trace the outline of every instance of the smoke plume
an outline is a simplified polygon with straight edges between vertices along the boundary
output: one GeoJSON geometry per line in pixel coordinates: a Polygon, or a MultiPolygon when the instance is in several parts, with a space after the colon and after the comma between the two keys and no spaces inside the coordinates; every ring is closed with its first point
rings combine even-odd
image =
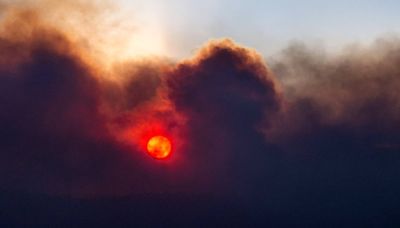
{"type": "Polygon", "coordinates": [[[277,57],[269,59],[269,67],[256,51],[242,46],[229,39],[213,40],[204,45],[192,58],[178,60],[153,56],[132,58],[117,54],[126,39],[118,33],[111,36],[108,31],[114,30],[135,32],[118,20],[114,21],[108,17],[109,4],[78,1],[46,1],[3,2],[0,7],[0,184],[3,189],[71,195],[75,197],[105,195],[178,194],[197,195],[237,202],[258,219],[265,219],[265,212],[275,215],[274,219],[288,218],[292,221],[323,223],[325,214],[353,220],[351,207],[367,203],[372,207],[356,207],[362,215],[386,218],[384,212],[376,214],[375,208],[398,209],[400,185],[398,178],[400,158],[400,41],[396,38],[381,39],[369,47],[350,46],[338,55],[328,54],[299,43],[292,44],[277,57]],[[164,161],[155,160],[146,154],[146,140],[158,133],[171,139],[174,150],[170,158],[164,161]]]}
{"type": "MultiPolygon", "coordinates": [[[[255,51],[241,47],[229,40],[213,41],[206,45],[193,58],[176,63],[164,58],[144,58],[122,62],[118,60],[113,65],[101,66],[100,58],[93,55],[99,51],[87,43],[96,38],[96,33],[89,37],[79,29],[71,29],[62,21],[58,23],[57,17],[72,9],[88,11],[90,15],[95,15],[99,8],[86,4],[67,2],[60,6],[52,1],[46,2],[49,10],[42,13],[41,5],[31,3],[23,6],[11,5],[4,11],[1,27],[0,55],[1,95],[2,107],[0,112],[1,134],[2,181],[7,187],[66,194],[123,194],[147,192],[211,192],[219,194],[245,179],[245,173],[257,171],[242,170],[239,161],[249,168],[254,157],[263,157],[269,144],[264,141],[261,126],[268,126],[270,117],[280,109],[281,101],[279,86],[259,55],[255,51]],[[163,134],[170,137],[174,145],[174,154],[168,162],[153,161],[145,152],[145,144],[150,134],[163,134]],[[55,21],[44,20],[55,16],[55,21]],[[219,181],[226,178],[227,183],[219,181]]],[[[67,23],[76,24],[74,18],[67,23]]]]}

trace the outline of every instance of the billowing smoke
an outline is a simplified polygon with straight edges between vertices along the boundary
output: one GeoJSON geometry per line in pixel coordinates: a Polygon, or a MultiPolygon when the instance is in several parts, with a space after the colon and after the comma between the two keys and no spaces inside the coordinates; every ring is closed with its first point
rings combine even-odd
{"type": "MultiPolygon", "coordinates": [[[[27,1],[24,5],[5,3],[0,6],[0,184],[2,188],[30,192],[42,192],[75,196],[163,194],[206,195],[207,200],[213,197],[237,201],[254,217],[264,219],[264,211],[277,214],[273,219],[314,220],[312,214],[337,215],[350,219],[352,210],[344,210],[349,204],[360,205],[365,201],[378,208],[398,209],[399,200],[392,197],[400,191],[399,174],[400,126],[400,41],[396,39],[382,39],[369,48],[349,47],[343,54],[329,55],[300,44],[291,45],[270,62],[270,69],[256,51],[241,46],[228,39],[210,41],[190,59],[176,61],[163,57],[124,59],[109,49],[102,38],[103,29],[85,30],[93,27],[86,15],[99,22],[96,16],[105,6],[74,1],[42,1],[38,3],[27,1]],[[158,161],[146,154],[145,147],[149,134],[164,134],[172,140],[174,151],[167,161],[158,161]],[[62,21],[67,12],[82,12],[62,21]]],[[[367,217],[374,214],[374,210],[358,207],[367,217]]]]}
{"type": "Polygon", "coordinates": [[[2,31],[0,40],[1,56],[0,70],[1,92],[1,135],[2,185],[7,186],[21,188],[61,190],[69,189],[68,185],[82,184],[82,188],[86,188],[87,179],[94,178],[102,171],[96,169],[104,165],[103,161],[118,156],[106,151],[114,147],[106,127],[107,116],[101,112],[101,99],[102,89],[100,83],[93,74],[93,70],[82,60],[74,46],[63,33],[55,28],[43,24],[35,11],[25,10],[16,10],[3,18],[2,31]]]}
{"type": "MultiPolygon", "coordinates": [[[[195,58],[178,64],[168,76],[169,97],[174,104],[177,111],[184,114],[187,119],[185,127],[185,137],[186,145],[185,150],[189,159],[194,159],[199,167],[197,175],[199,179],[213,177],[214,185],[222,185],[226,188],[233,189],[239,187],[230,185],[236,183],[243,178],[247,179],[255,175],[257,171],[251,168],[267,165],[261,164],[265,157],[275,151],[268,151],[268,145],[265,141],[260,126],[268,126],[271,118],[281,107],[281,99],[277,84],[261,58],[255,51],[240,47],[228,40],[210,42],[207,47],[201,50],[195,58]]],[[[242,184],[246,183],[239,181],[242,184]]]]}
{"type": "Polygon", "coordinates": [[[277,83],[259,55],[254,51],[239,46],[229,40],[214,41],[208,44],[192,59],[175,64],[170,60],[161,58],[129,60],[104,67],[96,62],[100,57],[93,57],[94,50],[85,44],[91,40],[74,39],[80,36],[79,31],[66,30],[55,22],[49,23],[43,18],[49,14],[33,7],[12,7],[6,12],[2,22],[0,67],[1,77],[1,138],[2,182],[6,187],[67,194],[124,194],[150,192],[190,192],[224,194],[227,189],[236,189],[238,183],[244,184],[245,176],[257,174],[252,163],[255,157],[259,166],[269,155],[265,151],[270,145],[265,142],[261,126],[270,125],[269,120],[280,108],[281,97],[277,83]],[[145,153],[145,138],[152,133],[169,135],[174,145],[174,154],[168,162],[154,160],[145,153]]]}

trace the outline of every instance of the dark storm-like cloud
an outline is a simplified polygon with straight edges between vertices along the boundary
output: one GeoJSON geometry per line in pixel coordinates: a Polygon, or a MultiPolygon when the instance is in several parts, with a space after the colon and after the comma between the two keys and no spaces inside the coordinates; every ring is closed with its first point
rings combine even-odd
{"type": "Polygon", "coordinates": [[[270,118],[281,108],[281,96],[278,90],[278,86],[272,74],[266,66],[262,58],[254,51],[241,47],[229,40],[212,41],[212,42],[201,50],[194,59],[185,61],[177,65],[169,75],[168,79],[169,97],[175,106],[176,110],[184,115],[187,119],[185,127],[185,138],[186,145],[185,150],[188,157],[196,160],[198,178],[208,179],[215,182],[215,186],[222,185],[226,188],[234,189],[233,183],[245,184],[241,178],[247,175],[251,178],[256,173],[250,167],[261,167],[265,172],[264,166],[268,164],[260,164],[272,151],[268,151],[268,145],[265,141],[260,130],[260,126],[269,125],[270,118]]]}

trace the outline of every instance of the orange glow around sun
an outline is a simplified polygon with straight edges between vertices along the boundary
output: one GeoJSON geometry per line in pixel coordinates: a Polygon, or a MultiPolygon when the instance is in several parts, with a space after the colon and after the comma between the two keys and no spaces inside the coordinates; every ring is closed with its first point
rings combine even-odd
{"type": "Polygon", "coordinates": [[[154,137],[150,138],[147,144],[147,151],[151,157],[158,159],[164,159],[168,157],[170,155],[172,147],[169,139],[163,136],[152,136],[154,137]]]}

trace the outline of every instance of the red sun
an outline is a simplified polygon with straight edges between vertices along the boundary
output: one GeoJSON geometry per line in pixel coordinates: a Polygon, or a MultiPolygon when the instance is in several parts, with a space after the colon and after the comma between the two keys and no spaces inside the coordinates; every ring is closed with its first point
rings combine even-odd
{"type": "Polygon", "coordinates": [[[150,138],[147,144],[147,151],[149,154],[151,156],[156,159],[164,159],[168,157],[170,155],[172,147],[169,139],[163,136],[152,136],[154,137],[150,138]]]}

